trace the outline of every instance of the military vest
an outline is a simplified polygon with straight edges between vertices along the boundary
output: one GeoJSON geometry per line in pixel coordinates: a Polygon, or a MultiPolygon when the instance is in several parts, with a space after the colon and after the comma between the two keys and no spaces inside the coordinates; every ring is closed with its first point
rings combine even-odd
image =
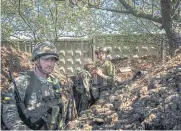
{"type": "MultiPolygon", "coordinates": [[[[43,118],[51,123],[52,119],[50,116],[48,119],[47,113],[51,108],[52,112],[54,108],[56,105],[56,107],[57,113],[60,109],[57,106],[58,105],[61,103],[61,99],[60,94],[61,90],[60,86],[57,82],[55,78],[51,77],[50,77],[46,80],[42,81],[44,80],[39,79],[37,75],[32,71],[30,71],[26,73],[23,74],[26,75],[29,81],[29,83],[26,89],[26,93],[24,98],[24,102],[27,112],[27,116],[31,118],[30,121],[31,124],[35,123],[41,119],[43,118]],[[34,103],[34,105],[32,108],[32,104],[34,103]]],[[[30,126],[30,128],[35,128],[31,126],[30,126]]],[[[55,118],[58,116],[55,116],[53,117],[55,118]]]]}
{"type": "Polygon", "coordinates": [[[48,80],[43,80],[39,79],[37,75],[32,71],[28,71],[30,72],[24,73],[22,74],[26,75],[29,81],[29,83],[27,87],[26,92],[24,99],[25,103],[25,105],[27,108],[29,103],[30,105],[30,100],[32,99],[34,99],[32,98],[37,99],[37,103],[38,102],[51,100],[59,97],[57,96],[60,95],[61,90],[60,85],[59,85],[57,80],[54,78],[50,76],[50,77],[46,79],[48,80]],[[36,93],[36,95],[34,94],[32,93],[36,93]],[[35,98],[33,97],[35,97],[37,98],[35,98]]]}

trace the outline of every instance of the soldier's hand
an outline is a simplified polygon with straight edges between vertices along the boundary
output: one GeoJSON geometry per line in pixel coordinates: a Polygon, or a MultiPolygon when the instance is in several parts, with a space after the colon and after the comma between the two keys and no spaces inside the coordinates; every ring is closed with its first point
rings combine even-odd
{"type": "Polygon", "coordinates": [[[96,74],[96,68],[93,68],[90,73],[92,75],[96,74]]]}
{"type": "Polygon", "coordinates": [[[99,68],[96,69],[96,74],[99,74],[97,75],[102,76],[102,74],[103,74],[101,69],[99,68]]]}

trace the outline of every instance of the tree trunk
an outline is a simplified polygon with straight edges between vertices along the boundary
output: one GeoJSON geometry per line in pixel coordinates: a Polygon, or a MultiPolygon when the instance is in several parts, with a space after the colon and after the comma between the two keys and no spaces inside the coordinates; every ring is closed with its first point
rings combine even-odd
{"type": "Polygon", "coordinates": [[[171,0],[161,0],[161,7],[162,23],[163,27],[166,32],[169,42],[169,53],[172,57],[174,55],[174,51],[178,48],[179,45],[181,45],[181,37],[179,35],[179,31],[177,34],[176,31],[173,25],[174,24],[172,18],[172,5],[171,0]]]}

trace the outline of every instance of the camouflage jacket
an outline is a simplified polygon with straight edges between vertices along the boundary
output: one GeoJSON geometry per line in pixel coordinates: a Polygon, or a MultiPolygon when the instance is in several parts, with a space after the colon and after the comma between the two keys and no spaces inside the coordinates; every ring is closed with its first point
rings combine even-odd
{"type": "MultiPolygon", "coordinates": [[[[8,93],[11,94],[12,98],[4,104],[3,105],[3,110],[2,115],[3,121],[7,128],[11,130],[29,130],[28,126],[26,126],[19,116],[19,115],[18,111],[14,94],[14,86],[15,85],[11,84],[8,93]]],[[[43,100],[42,99],[42,94],[40,90],[43,88],[43,85],[48,85],[50,83],[50,77],[49,77],[46,79],[42,78],[35,73],[34,72],[34,76],[38,78],[38,79],[41,83],[38,93],[37,92],[37,87],[34,88],[32,92],[31,96],[26,109],[28,110],[26,111],[30,111],[40,106],[41,106],[43,100]]],[[[29,82],[30,80],[28,79],[31,79],[29,75],[25,74],[21,74],[20,76],[15,79],[16,84],[22,101],[24,101],[27,87],[30,83],[29,82]]],[[[55,79],[54,78],[52,82],[57,85],[59,91],[61,92],[61,89],[59,84],[57,80],[55,79]]],[[[52,88],[49,88],[49,91],[44,92],[47,96],[50,95],[50,92],[54,92],[52,88]]],[[[57,98],[60,99],[57,101],[61,101],[61,98],[57,98]]],[[[37,112],[37,116],[38,114],[40,112],[37,112]]]]}
{"type": "Polygon", "coordinates": [[[81,84],[79,86],[78,84],[76,88],[78,89],[76,90],[81,90],[81,89],[83,90],[79,92],[85,93],[86,92],[90,92],[90,85],[91,75],[87,70],[83,69],[84,70],[79,71],[77,74],[78,79],[81,84]]]}
{"type": "Polygon", "coordinates": [[[99,62],[101,61],[96,62],[96,67],[101,69],[103,74],[107,75],[108,77],[106,81],[108,82],[108,85],[112,85],[113,81],[114,83],[115,73],[115,67],[114,66],[110,61],[106,60],[103,64],[101,63],[99,62]]]}

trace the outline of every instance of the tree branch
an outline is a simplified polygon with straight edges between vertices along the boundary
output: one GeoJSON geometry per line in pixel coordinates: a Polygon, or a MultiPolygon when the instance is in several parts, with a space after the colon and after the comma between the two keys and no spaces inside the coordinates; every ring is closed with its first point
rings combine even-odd
{"type": "Polygon", "coordinates": [[[125,10],[117,10],[113,9],[105,8],[98,7],[89,5],[88,8],[92,8],[101,10],[113,12],[117,13],[130,14],[132,12],[125,10]]]}
{"type": "Polygon", "coordinates": [[[128,14],[132,14],[134,16],[145,19],[149,20],[162,24],[162,17],[154,16],[151,14],[147,14],[143,12],[138,11],[134,9],[128,4],[127,4],[125,0],[119,0],[119,2],[123,5],[126,10],[119,10],[106,8],[102,8],[94,5],[91,5],[89,2],[87,7],[90,8],[94,8],[96,9],[108,11],[118,13],[128,14]]]}
{"type": "Polygon", "coordinates": [[[152,14],[148,14],[141,12],[138,11],[134,9],[128,4],[127,4],[125,0],[119,0],[119,1],[124,7],[128,12],[131,12],[128,14],[132,14],[134,16],[145,19],[160,23],[162,23],[162,18],[160,17],[153,16],[152,14]]]}
{"type": "Polygon", "coordinates": [[[18,11],[20,16],[30,29],[32,32],[34,37],[35,43],[37,41],[36,34],[36,33],[31,26],[31,24],[25,19],[23,14],[20,9],[21,9],[21,5],[20,1],[22,0],[19,0],[18,3],[18,11]]]}
{"type": "MultiPolygon", "coordinates": [[[[171,17],[174,19],[176,18],[173,16],[178,15],[179,16],[179,14],[178,14],[177,15],[177,11],[179,8],[180,0],[177,0],[177,4],[176,2],[175,7],[173,4],[174,7],[173,8],[171,17]]],[[[178,12],[178,13],[180,12],[178,10],[178,12]]]]}
{"type": "Polygon", "coordinates": [[[55,27],[55,41],[54,42],[56,43],[58,39],[57,26],[58,14],[58,9],[56,8],[58,8],[56,4],[55,3],[56,7],[55,18],[55,25],[54,23],[55,27]]]}
{"type": "Polygon", "coordinates": [[[140,20],[142,24],[141,26],[142,28],[144,25],[144,30],[145,28],[147,32],[154,37],[160,40],[161,41],[167,42],[169,41],[163,38],[158,36],[157,34],[155,35],[146,28],[146,26],[142,20],[140,20]]]}

